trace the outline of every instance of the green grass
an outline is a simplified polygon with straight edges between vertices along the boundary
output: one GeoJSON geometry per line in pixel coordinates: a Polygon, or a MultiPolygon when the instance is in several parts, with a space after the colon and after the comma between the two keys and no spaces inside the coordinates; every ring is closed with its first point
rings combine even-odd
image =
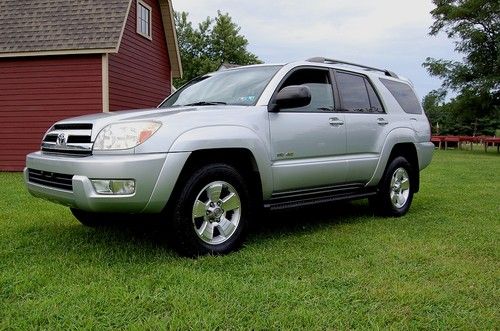
{"type": "Polygon", "coordinates": [[[408,215],[398,219],[374,217],[364,201],[271,214],[260,220],[244,248],[228,256],[188,259],[179,257],[164,244],[161,232],[150,226],[138,227],[128,226],[94,230],[79,225],[66,208],[30,197],[25,191],[20,174],[0,173],[0,329],[64,329],[75,328],[98,329],[108,328],[127,329],[379,329],[498,329],[500,324],[500,157],[496,152],[437,151],[431,166],[422,172],[422,184],[408,215]]]}

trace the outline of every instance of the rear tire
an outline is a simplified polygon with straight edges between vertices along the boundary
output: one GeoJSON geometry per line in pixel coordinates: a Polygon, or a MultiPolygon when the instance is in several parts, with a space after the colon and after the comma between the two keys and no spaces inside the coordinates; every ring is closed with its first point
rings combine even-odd
{"type": "Polygon", "coordinates": [[[411,205],[414,193],[414,180],[415,176],[414,171],[414,167],[403,157],[400,156],[393,159],[388,165],[379,186],[379,191],[376,196],[370,199],[370,204],[378,214],[388,216],[399,217],[405,215],[408,211],[411,205]]]}
{"type": "Polygon", "coordinates": [[[251,194],[245,181],[236,169],[229,165],[220,163],[207,165],[195,170],[183,185],[173,207],[173,214],[171,222],[172,228],[169,232],[173,246],[182,256],[195,256],[209,254],[226,254],[237,249],[242,245],[247,233],[249,221],[254,213],[251,194]]]}

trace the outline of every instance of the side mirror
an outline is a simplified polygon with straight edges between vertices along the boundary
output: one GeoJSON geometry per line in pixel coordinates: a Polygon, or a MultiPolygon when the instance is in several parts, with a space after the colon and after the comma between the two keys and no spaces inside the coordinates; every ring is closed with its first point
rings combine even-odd
{"type": "Polygon", "coordinates": [[[274,102],[270,107],[269,111],[276,112],[280,109],[293,108],[297,108],[306,106],[310,104],[311,100],[311,92],[309,87],[304,85],[292,85],[286,87],[279,91],[275,98],[274,102]]]}

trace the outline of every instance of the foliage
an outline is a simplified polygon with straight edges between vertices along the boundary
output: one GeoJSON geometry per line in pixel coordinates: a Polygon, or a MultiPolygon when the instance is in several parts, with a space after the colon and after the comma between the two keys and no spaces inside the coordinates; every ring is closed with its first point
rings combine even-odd
{"type": "Polygon", "coordinates": [[[2,188],[0,194],[0,330],[126,329],[139,330],[212,330],[216,329],[239,330],[299,329],[316,330],[378,329],[411,330],[496,330],[500,324],[498,279],[500,274],[499,170],[500,155],[491,147],[488,153],[472,151],[437,151],[429,168],[421,173],[421,187],[408,214],[401,218],[381,218],[373,216],[366,201],[312,207],[261,216],[244,249],[226,256],[209,256],[196,259],[179,258],[164,243],[164,234],[154,226],[146,227],[148,217],[142,216],[138,221],[143,227],[126,224],[93,230],[79,225],[67,208],[30,197],[24,187],[21,174],[0,173],[2,188]]]}
{"type": "Polygon", "coordinates": [[[432,75],[443,79],[442,89],[430,92],[424,99],[424,108],[429,116],[434,127],[439,119],[444,130],[450,133],[463,134],[493,134],[498,127],[500,119],[500,2],[489,0],[432,0],[436,7],[431,13],[435,21],[431,27],[430,34],[434,36],[441,32],[446,33],[448,37],[455,40],[455,50],[464,55],[463,62],[440,59],[427,58],[423,65],[428,71],[432,75]],[[457,92],[458,96],[446,104],[442,95],[447,88],[457,92]]]}
{"type": "Polygon", "coordinates": [[[482,94],[499,93],[500,87],[500,2],[489,0],[433,0],[436,7],[431,13],[435,21],[431,28],[430,35],[436,35],[442,31],[446,33],[448,37],[456,39],[455,46],[456,51],[465,55],[463,62],[429,59],[423,64],[429,71],[433,75],[444,79],[444,86],[460,91],[469,90],[482,94]]]}
{"type": "Polygon", "coordinates": [[[218,11],[217,16],[213,18],[208,17],[195,28],[188,18],[188,13],[184,12],[175,12],[175,19],[176,30],[184,73],[183,78],[174,80],[174,85],[179,87],[188,81],[196,77],[217,70],[224,63],[243,65],[261,63],[257,56],[247,50],[248,40],[240,34],[240,27],[234,22],[227,12],[224,14],[218,11]]]}
{"type": "Polygon", "coordinates": [[[473,94],[469,91],[467,91],[448,102],[445,101],[446,91],[442,89],[432,91],[423,98],[423,105],[433,130],[433,134],[450,135],[487,135],[489,136],[496,135],[496,129],[500,127],[500,119],[497,113],[489,111],[490,103],[473,94]]]}

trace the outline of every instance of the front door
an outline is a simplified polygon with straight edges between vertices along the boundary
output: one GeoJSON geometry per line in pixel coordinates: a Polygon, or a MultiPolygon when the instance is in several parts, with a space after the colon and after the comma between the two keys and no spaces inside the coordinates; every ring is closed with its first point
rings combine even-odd
{"type": "Polygon", "coordinates": [[[281,109],[276,113],[269,113],[272,158],[273,164],[274,191],[279,192],[345,183],[346,178],[347,164],[344,158],[346,151],[346,130],[344,114],[336,112],[333,92],[331,75],[328,69],[298,68],[289,75],[277,90],[292,85],[307,85],[311,91],[311,103],[305,107],[289,109],[281,109]]]}

